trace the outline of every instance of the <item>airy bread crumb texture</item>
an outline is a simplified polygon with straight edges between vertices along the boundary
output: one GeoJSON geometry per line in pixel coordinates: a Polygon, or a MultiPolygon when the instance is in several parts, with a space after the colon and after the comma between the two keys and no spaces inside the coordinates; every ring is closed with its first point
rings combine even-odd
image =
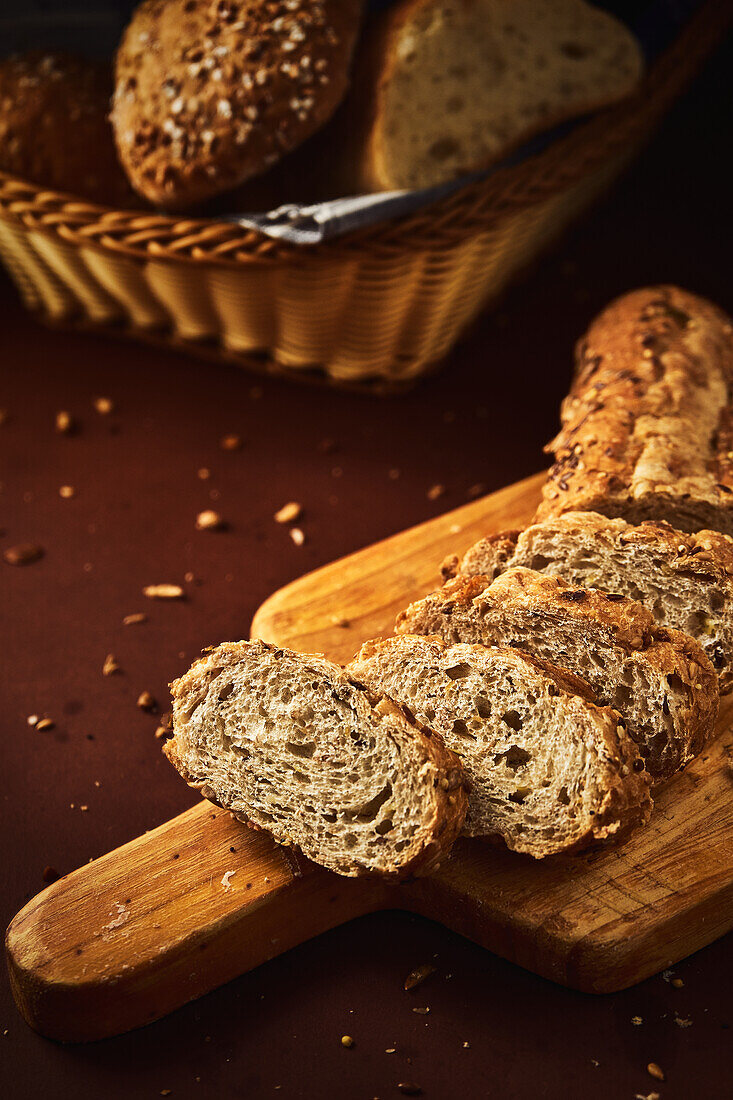
{"type": "Polygon", "coordinates": [[[526,0],[412,0],[388,14],[381,55],[381,68],[369,152],[375,184],[387,188],[416,188],[430,186],[491,164],[526,138],[569,117],[577,116],[630,94],[639,81],[643,65],[640,49],[632,34],[618,20],[580,0],[556,0],[552,4],[526,0]]]}
{"type": "Polygon", "coordinates": [[[429,724],[462,759],[472,786],[465,832],[471,836],[500,836],[511,849],[539,858],[578,849],[590,843],[615,836],[635,823],[647,820],[651,809],[648,774],[617,713],[589,702],[587,685],[576,678],[510,649],[491,649],[481,645],[444,645],[439,639],[408,635],[367,643],[348,668],[358,679],[410,708],[420,720],[429,724]]]}
{"type": "Polygon", "coordinates": [[[637,526],[594,513],[569,512],[521,531],[507,531],[480,540],[459,560],[446,562],[444,576],[484,574],[492,579],[512,567],[525,567],[563,578],[573,585],[620,594],[645,604],[659,625],[688,633],[701,645],[718,673],[721,695],[733,690],[733,538],[715,531],[699,531],[694,536],[676,530],[666,523],[649,521],[637,526]]]}
{"type": "Polygon", "coordinates": [[[488,576],[458,577],[399,614],[395,633],[435,634],[448,643],[465,642],[514,647],[566,668],[589,682],[598,703],[619,710],[654,779],[666,779],[698,754],[713,732],[720,697],[715,672],[702,648],[688,635],[658,627],[649,611],[634,601],[568,585],[564,580],[528,569],[512,568],[492,582],[488,576]]]}
{"type": "Polygon", "coordinates": [[[468,803],[459,759],[391,702],[374,696],[323,657],[299,655],[258,641],[223,644],[198,661],[186,675],[172,685],[174,738],[165,746],[166,755],[192,786],[248,823],[269,831],[278,842],[299,847],[306,856],[342,875],[355,876],[370,872],[397,878],[434,868],[448,851],[462,827],[468,803]]]}

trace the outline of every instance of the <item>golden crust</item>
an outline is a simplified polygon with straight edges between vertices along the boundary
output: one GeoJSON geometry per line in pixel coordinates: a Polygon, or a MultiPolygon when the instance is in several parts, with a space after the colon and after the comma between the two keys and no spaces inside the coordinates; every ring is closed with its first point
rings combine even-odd
{"type": "MultiPolygon", "coordinates": [[[[466,778],[458,757],[446,747],[439,737],[416,720],[407,709],[398,706],[387,698],[375,696],[340,668],[320,655],[299,655],[262,641],[225,643],[207,652],[180,678],[171,684],[175,736],[163,746],[164,754],[191,787],[201,791],[202,795],[227,810],[232,808],[217,800],[216,793],[210,785],[192,772],[187,753],[179,742],[178,734],[182,731],[191,711],[206,694],[211,681],[224,667],[237,664],[244,654],[269,654],[277,658],[289,656],[306,662],[316,675],[327,676],[332,683],[360,691],[373,712],[419,743],[424,756],[424,766],[431,771],[434,794],[434,811],[430,839],[412,859],[384,873],[382,877],[400,880],[416,875],[429,874],[448,855],[463,826],[468,806],[466,778]]],[[[297,843],[276,822],[269,832],[278,843],[297,848],[297,843]]],[[[240,812],[234,815],[245,824],[254,824],[240,812]]],[[[366,869],[358,868],[353,871],[354,876],[369,873],[366,869]]]]}
{"type": "Polygon", "coordinates": [[[546,448],[556,456],[535,519],[542,520],[570,511],[594,511],[633,522],[665,519],[681,530],[693,531],[705,527],[733,534],[733,449],[731,445],[730,387],[733,380],[733,327],[728,316],[708,302],[670,285],[637,290],[615,301],[596,319],[576,349],[576,374],[571,391],[561,407],[562,431],[546,448]]]}
{"type": "Polygon", "coordinates": [[[120,157],[135,188],[152,202],[173,209],[194,205],[230,189],[259,174],[318,130],[330,117],[346,92],[351,55],[361,21],[362,0],[327,0],[295,7],[284,0],[250,0],[246,3],[214,3],[209,0],[145,0],[135,12],[121,42],[116,59],[116,81],[112,120],[120,157]]]}

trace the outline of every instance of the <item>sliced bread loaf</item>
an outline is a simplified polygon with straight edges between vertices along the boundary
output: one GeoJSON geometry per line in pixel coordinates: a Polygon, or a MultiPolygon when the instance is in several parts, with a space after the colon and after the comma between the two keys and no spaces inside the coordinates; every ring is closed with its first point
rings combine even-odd
{"type": "Polygon", "coordinates": [[[696,755],[712,734],[718,707],[718,681],[710,661],[696,641],[685,634],[657,626],[650,612],[637,602],[622,597],[571,586],[564,581],[529,569],[513,568],[492,581],[486,576],[458,577],[404,611],[397,619],[396,632],[438,635],[447,643],[464,642],[514,647],[568,669],[585,679],[594,690],[597,703],[613,706],[622,715],[651,775],[657,780],[667,778],[696,755]]]}
{"type": "Polygon", "coordinates": [[[433,869],[446,854],[463,826],[467,805],[464,774],[457,757],[438,738],[388,700],[372,695],[346,675],[343,670],[320,656],[304,656],[256,641],[223,644],[209,652],[172,686],[174,738],[164,747],[167,757],[191,785],[247,823],[268,830],[279,843],[298,846],[307,857],[340,874],[354,877],[371,871],[392,879],[433,869]]]}
{"type": "Polygon", "coordinates": [[[512,567],[525,567],[563,578],[571,584],[620,594],[645,604],[659,625],[686,632],[700,643],[718,673],[721,694],[733,691],[733,538],[714,531],[701,531],[692,536],[674,529],[668,523],[649,521],[636,526],[591,512],[571,512],[519,531],[506,531],[480,540],[461,558],[446,559],[442,568],[445,579],[457,575],[484,575],[492,579],[512,567]]]}
{"type": "Polygon", "coordinates": [[[640,755],[614,710],[593,705],[587,684],[571,674],[514,650],[464,644],[446,646],[437,638],[404,635],[366,644],[349,667],[349,672],[376,692],[387,694],[432,727],[461,758],[472,785],[465,833],[475,836],[500,836],[511,849],[539,858],[580,848],[593,841],[604,840],[647,818],[650,811],[649,778],[640,755]]]}
{"type": "Polygon", "coordinates": [[[387,12],[366,43],[347,114],[362,144],[354,159],[360,166],[360,186],[368,190],[414,189],[431,186],[489,166],[535,133],[627,96],[638,84],[642,70],[642,54],[634,37],[621,22],[581,0],[401,0],[387,12]]]}

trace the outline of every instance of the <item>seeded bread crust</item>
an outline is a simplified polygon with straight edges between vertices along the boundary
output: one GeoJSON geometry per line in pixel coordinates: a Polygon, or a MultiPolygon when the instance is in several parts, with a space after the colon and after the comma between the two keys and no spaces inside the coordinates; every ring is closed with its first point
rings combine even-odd
{"type": "Polygon", "coordinates": [[[121,42],[116,59],[116,83],[112,119],[120,158],[135,189],[153,203],[174,210],[196,205],[259,174],[313,134],[328,120],[345,94],[352,51],[360,25],[363,0],[145,0],[135,12],[121,42]]]}
{"type": "MultiPolygon", "coordinates": [[[[421,825],[419,851],[405,860],[395,858],[387,869],[379,872],[385,878],[398,879],[430,873],[446,857],[463,827],[468,803],[465,774],[456,755],[447,749],[441,740],[403,708],[386,698],[375,695],[352,678],[339,666],[318,655],[303,655],[259,641],[223,644],[207,652],[179,679],[171,685],[174,736],[163,748],[164,753],[190,786],[200,791],[202,796],[232,812],[236,818],[251,827],[263,828],[259,807],[253,804],[243,812],[240,799],[232,799],[215,773],[218,760],[213,760],[191,725],[190,716],[207,698],[214,683],[231,682],[245,662],[247,670],[256,670],[259,663],[274,662],[282,664],[285,679],[294,663],[316,681],[325,683],[337,698],[345,701],[364,718],[377,721],[392,739],[408,740],[420,757],[419,771],[429,791],[432,806],[430,819],[421,825]]],[[[279,844],[301,849],[307,857],[343,874],[356,877],[372,871],[345,856],[336,867],[332,861],[319,859],[318,851],[304,849],[293,826],[275,818],[267,823],[265,829],[279,844]]],[[[334,805],[349,792],[336,789],[334,805]]],[[[248,682],[253,693],[256,689],[248,672],[248,682]]]]}
{"type": "Polygon", "coordinates": [[[670,285],[637,290],[613,302],[594,322],[576,349],[576,373],[572,388],[561,409],[562,430],[547,448],[555,457],[536,516],[538,522],[571,511],[593,511],[637,524],[645,520],[666,520],[679,530],[696,531],[706,527],[733,535],[733,413],[730,400],[733,380],[733,327],[729,318],[711,303],[670,285]]]}
{"type": "MultiPolygon", "coordinates": [[[[522,737],[511,728],[495,742],[492,734],[474,750],[467,750],[464,736],[452,734],[455,698],[437,714],[431,712],[436,728],[463,760],[473,783],[465,832],[472,836],[500,836],[510,848],[540,859],[559,854],[577,852],[591,844],[624,836],[633,826],[648,821],[651,812],[650,779],[634,742],[626,733],[619,714],[611,708],[595,706],[588,684],[568,671],[514,649],[494,649],[481,645],[458,644],[447,647],[439,638],[403,635],[365,643],[349,667],[356,677],[378,691],[387,692],[421,716],[432,699],[424,684],[430,675],[449,677],[439,690],[443,702],[450,688],[460,687],[467,669],[483,675],[489,703],[501,706],[501,690],[510,682],[526,693],[530,711],[551,699],[553,720],[566,722],[571,729],[582,729],[585,747],[580,773],[574,777],[578,791],[570,820],[557,827],[564,805],[553,804],[542,820],[546,827],[539,827],[535,817],[523,823],[522,813],[538,813],[538,807],[510,807],[514,797],[504,798],[503,822],[496,811],[487,810],[501,789],[507,751],[500,751],[522,737]],[[418,665],[417,691],[403,679],[403,671],[418,665]],[[587,787],[592,781],[596,790],[591,800],[587,787]],[[589,757],[595,764],[589,772],[585,771],[589,757]],[[479,785],[483,787],[483,800],[478,798],[479,785]],[[515,812],[506,819],[508,808],[515,812]]],[[[521,755],[514,776],[515,783],[530,783],[541,798],[543,789],[569,782],[566,774],[558,781],[554,766],[527,777],[521,755]]],[[[547,742],[557,731],[539,727],[541,742],[547,742]]],[[[537,741],[531,736],[525,743],[533,750],[537,741]]]]}
{"type": "Polygon", "coordinates": [[[570,583],[622,594],[646,604],[660,625],[682,630],[695,638],[706,652],[718,674],[721,694],[733,691],[733,539],[716,531],[699,531],[695,536],[678,531],[665,522],[647,521],[637,526],[593,513],[568,513],[520,531],[504,531],[480,540],[460,559],[455,556],[442,563],[443,579],[464,575],[484,575],[493,579],[512,567],[525,567],[562,577],[570,583]],[[680,599],[680,583],[697,582],[700,588],[698,605],[705,612],[693,613],[680,599]],[[620,584],[612,584],[604,573],[610,554],[623,563],[624,573],[620,584]],[[654,570],[655,589],[646,591],[645,571],[654,570]],[[580,574],[575,558],[581,558],[585,569],[580,574]]]}
{"type": "Polygon", "coordinates": [[[112,76],[108,67],[62,53],[35,51],[0,60],[0,169],[37,184],[94,202],[117,207],[137,207],[141,202],[131,188],[118,159],[108,115],[112,88],[112,76]]]}
{"type": "Polygon", "coordinates": [[[395,633],[436,634],[448,643],[461,641],[494,645],[508,645],[540,655],[552,654],[554,660],[589,680],[598,703],[613,705],[623,714],[631,735],[640,746],[648,769],[656,781],[666,779],[700,752],[713,733],[719,700],[717,677],[708,657],[694,639],[678,631],[660,628],[649,611],[635,601],[569,585],[564,580],[524,568],[512,568],[493,581],[487,576],[457,577],[398,615],[395,633]],[[626,706],[618,703],[624,692],[623,683],[613,681],[613,675],[620,670],[656,685],[670,684],[669,699],[664,693],[664,715],[655,710],[649,731],[628,720],[634,693],[626,706]],[[613,652],[612,667],[596,667],[592,656],[613,652]]]}

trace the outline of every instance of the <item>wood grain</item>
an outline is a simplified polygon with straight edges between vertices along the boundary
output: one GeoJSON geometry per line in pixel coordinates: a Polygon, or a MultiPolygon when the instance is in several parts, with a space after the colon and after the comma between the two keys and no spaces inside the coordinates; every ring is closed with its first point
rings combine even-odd
{"type": "MultiPolygon", "coordinates": [[[[593,993],[627,987],[707,944],[733,926],[733,802],[731,798],[733,698],[722,707],[718,738],[698,760],[658,791],[652,821],[620,847],[538,862],[476,839],[459,841],[452,856],[433,877],[395,888],[368,879],[348,880],[322,871],[204,801],[168,823],[61,879],[29,902],[8,928],[6,947],[14,995],[26,1020],[45,1035],[64,1040],[96,1039],[142,1025],[314,935],[368,911],[389,907],[408,909],[440,921],[503,956],[552,980],[593,993]]],[[[274,594],[255,615],[252,634],[277,643],[347,661],[365,639],[390,632],[396,612],[437,584],[439,563],[447,553],[462,551],[485,532],[526,524],[538,502],[542,474],[322,568],[274,594]]]]}

